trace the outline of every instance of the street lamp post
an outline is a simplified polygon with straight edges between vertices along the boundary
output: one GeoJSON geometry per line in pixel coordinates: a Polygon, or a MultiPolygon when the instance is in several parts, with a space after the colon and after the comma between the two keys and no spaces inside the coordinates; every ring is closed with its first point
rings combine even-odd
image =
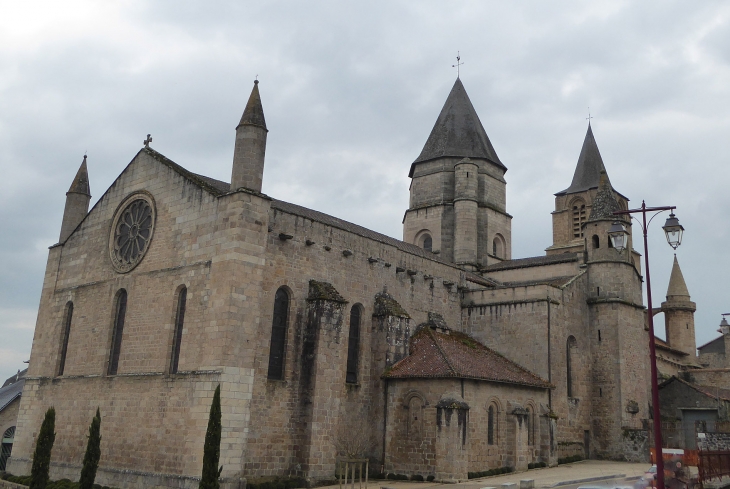
{"type": "MultiPolygon", "coordinates": [[[[629,215],[635,213],[642,213],[642,222],[637,219],[643,230],[647,293],[651,375],[654,438],[657,472],[657,489],[664,489],[664,467],[662,453],[661,420],[659,405],[658,384],[652,302],[647,233],[648,226],[656,215],[666,210],[673,211],[676,206],[652,207],[647,207],[643,200],[641,208],[614,212],[615,215],[629,215]],[[657,212],[647,223],[646,212],[657,212]]],[[[663,228],[669,245],[675,250],[680,245],[684,229],[679,223],[672,211],[663,228]]],[[[621,222],[615,221],[608,233],[613,246],[620,254],[628,245],[628,232],[621,222]]]]}

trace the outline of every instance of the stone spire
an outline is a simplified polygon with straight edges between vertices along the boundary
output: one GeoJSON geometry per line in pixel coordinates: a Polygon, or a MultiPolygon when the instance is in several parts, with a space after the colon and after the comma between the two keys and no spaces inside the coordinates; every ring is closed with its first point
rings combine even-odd
{"type": "MultiPolygon", "coordinates": [[[[587,131],[577,164],[571,185],[566,189],[555,194],[557,196],[585,191],[599,186],[602,173],[606,172],[603,161],[596,143],[590,124],[590,122],[587,131]]],[[[606,180],[610,183],[606,174],[606,180]]]]}
{"type": "Polygon", "coordinates": [[[90,190],[87,166],[87,157],[85,154],[81,165],[66,195],[66,201],[59,240],[60,243],[65,242],[87,214],[91,197],[90,190]]]}
{"type": "Polygon", "coordinates": [[[668,301],[674,301],[678,300],[685,301],[690,301],[690,296],[682,272],[678,263],[676,255],[675,254],[666,297],[668,301]]]}
{"type": "Polygon", "coordinates": [[[235,191],[240,188],[245,188],[261,193],[267,135],[268,131],[266,124],[258,86],[259,81],[255,79],[253,88],[240,121],[236,129],[236,137],[231,182],[231,190],[235,191]]]}
{"type": "Polygon", "coordinates": [[[614,195],[614,193],[605,170],[600,172],[599,185],[599,189],[592,203],[591,213],[587,222],[602,220],[615,220],[620,218],[612,213],[621,209],[614,195]]]}
{"type": "Polygon", "coordinates": [[[441,157],[478,158],[487,159],[506,171],[506,168],[499,159],[466,92],[461,80],[457,78],[438,117],[436,122],[420,154],[411,166],[409,177],[413,177],[413,172],[416,164],[441,157]]]}

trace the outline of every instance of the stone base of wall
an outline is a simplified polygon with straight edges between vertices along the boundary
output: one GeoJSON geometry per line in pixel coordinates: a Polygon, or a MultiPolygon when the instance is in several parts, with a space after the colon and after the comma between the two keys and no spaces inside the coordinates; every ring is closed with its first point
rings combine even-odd
{"type": "MultiPolygon", "coordinates": [[[[97,473],[95,483],[115,487],[127,489],[197,489],[200,481],[199,477],[182,476],[178,475],[106,468],[99,466],[97,473]]],[[[81,470],[81,465],[64,464],[51,462],[50,473],[50,480],[69,479],[73,481],[78,480],[81,470]]],[[[7,471],[15,475],[25,475],[31,473],[32,460],[12,457],[8,460],[7,471]]],[[[221,489],[246,489],[246,479],[223,478],[220,484],[221,489]]],[[[25,487],[15,485],[7,487],[25,487]]]]}
{"type": "Polygon", "coordinates": [[[624,428],[622,432],[623,442],[623,447],[624,459],[629,462],[642,463],[649,463],[649,444],[650,434],[648,430],[638,429],[632,429],[624,428]]]}
{"type": "Polygon", "coordinates": [[[5,480],[0,480],[0,489],[27,489],[27,486],[25,486],[7,481],[5,480]]]}

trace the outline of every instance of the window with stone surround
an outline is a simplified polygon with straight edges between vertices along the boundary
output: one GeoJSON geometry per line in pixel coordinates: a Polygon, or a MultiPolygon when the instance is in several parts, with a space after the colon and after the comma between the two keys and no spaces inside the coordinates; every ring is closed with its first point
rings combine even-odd
{"type": "Polygon", "coordinates": [[[574,380],[573,378],[574,374],[573,369],[573,361],[574,351],[577,346],[577,342],[574,336],[572,335],[568,337],[566,345],[566,357],[567,397],[574,397],[574,388],[573,384],[574,380]]]}
{"type": "Polygon", "coordinates": [[[528,445],[533,446],[535,443],[535,436],[534,429],[535,431],[534,414],[534,409],[531,405],[527,407],[527,413],[526,426],[528,442],[528,445]]]}
{"type": "Polygon", "coordinates": [[[572,211],[572,222],[573,238],[579,238],[583,237],[583,231],[582,226],[586,220],[586,207],[585,202],[581,199],[576,199],[571,203],[572,211]]]}
{"type": "Polygon", "coordinates": [[[179,360],[186,308],[187,296],[187,289],[184,285],[178,293],[176,310],[175,323],[170,368],[170,373],[177,373],[178,371],[179,360]]]}
{"type": "Polygon", "coordinates": [[[488,445],[494,445],[496,444],[498,429],[498,411],[497,407],[493,403],[488,407],[487,432],[487,439],[488,445]]]}
{"type": "Polygon", "coordinates": [[[118,371],[118,367],[122,344],[123,331],[127,306],[127,291],[121,288],[117,295],[115,303],[115,308],[114,323],[108,371],[108,375],[116,375],[118,371]]]}
{"type": "Polygon", "coordinates": [[[66,305],[63,323],[63,327],[61,341],[61,347],[58,371],[57,375],[61,376],[64,374],[68,345],[73,314],[73,302],[69,301],[66,305]]]}
{"type": "Polygon", "coordinates": [[[268,378],[272,380],[283,380],[284,376],[284,362],[288,321],[289,303],[289,295],[285,287],[280,287],[277,291],[275,297],[273,316],[268,371],[268,378]]]}
{"type": "Polygon", "coordinates": [[[426,235],[423,239],[423,249],[427,251],[432,251],[432,239],[430,235],[426,235]]]}
{"type": "Polygon", "coordinates": [[[594,249],[596,249],[600,248],[600,240],[598,236],[597,235],[593,235],[592,238],[592,244],[594,249]]]}
{"type": "Polygon", "coordinates": [[[496,234],[493,240],[492,252],[493,256],[501,259],[505,259],[505,249],[506,247],[504,237],[500,234],[496,234]]]}
{"type": "Polygon", "coordinates": [[[348,339],[348,349],[346,369],[346,383],[356,384],[358,381],[358,367],[359,355],[360,333],[361,330],[360,325],[362,314],[362,305],[356,304],[351,308],[350,319],[350,323],[348,339]]]}

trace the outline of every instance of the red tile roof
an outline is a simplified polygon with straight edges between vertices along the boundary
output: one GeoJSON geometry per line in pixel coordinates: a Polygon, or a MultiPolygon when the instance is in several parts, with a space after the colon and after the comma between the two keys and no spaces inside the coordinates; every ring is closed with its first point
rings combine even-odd
{"type": "Polygon", "coordinates": [[[548,382],[463,333],[440,329],[436,330],[426,326],[415,332],[410,341],[409,356],[399,361],[382,376],[388,379],[426,378],[462,378],[523,385],[541,388],[553,388],[548,382]]]}

